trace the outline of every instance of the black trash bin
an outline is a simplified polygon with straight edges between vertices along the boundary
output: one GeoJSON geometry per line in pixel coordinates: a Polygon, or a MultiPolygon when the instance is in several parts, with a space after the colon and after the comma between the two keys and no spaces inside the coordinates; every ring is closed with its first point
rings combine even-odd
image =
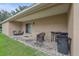
{"type": "Polygon", "coordinates": [[[68,37],[67,35],[63,35],[59,34],[57,35],[56,36],[57,48],[58,52],[59,52],[65,55],[68,55],[69,50],[68,37]]]}

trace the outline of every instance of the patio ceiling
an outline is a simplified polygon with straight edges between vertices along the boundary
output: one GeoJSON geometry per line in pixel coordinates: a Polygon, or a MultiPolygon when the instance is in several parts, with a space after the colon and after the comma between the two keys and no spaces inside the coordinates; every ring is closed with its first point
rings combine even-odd
{"type": "MultiPolygon", "coordinates": [[[[24,22],[30,20],[32,20],[45,17],[51,16],[64,13],[67,13],[69,8],[69,4],[56,4],[58,5],[53,5],[55,6],[51,5],[48,7],[41,10],[37,12],[31,13],[33,14],[26,15],[26,16],[19,19],[13,20],[15,21],[24,22]]],[[[46,5],[44,6],[45,8],[46,6],[46,5]]],[[[49,5],[47,5],[47,6],[48,6],[49,5]]],[[[43,7],[42,6],[42,8],[43,8],[43,7]]]]}
{"type": "Polygon", "coordinates": [[[19,13],[7,19],[2,22],[3,23],[7,21],[15,21],[24,22],[30,20],[32,20],[45,17],[50,16],[56,15],[59,14],[66,13],[68,11],[69,7],[70,4],[68,3],[39,3],[41,4],[36,4],[31,7],[26,9],[19,13]]]}

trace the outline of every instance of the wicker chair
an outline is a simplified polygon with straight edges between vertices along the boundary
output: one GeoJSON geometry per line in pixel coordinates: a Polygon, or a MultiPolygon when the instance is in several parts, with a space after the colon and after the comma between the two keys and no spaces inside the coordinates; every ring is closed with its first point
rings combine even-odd
{"type": "Polygon", "coordinates": [[[36,44],[40,46],[42,46],[44,41],[46,40],[44,38],[45,34],[43,31],[42,33],[38,34],[37,37],[36,44]]]}

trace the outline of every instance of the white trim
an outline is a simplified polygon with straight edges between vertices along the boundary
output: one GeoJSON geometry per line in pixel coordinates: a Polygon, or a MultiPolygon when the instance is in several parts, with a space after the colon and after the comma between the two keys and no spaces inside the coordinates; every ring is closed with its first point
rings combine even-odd
{"type": "MultiPolygon", "coordinates": [[[[1,22],[0,23],[0,24],[4,24],[3,23],[11,20],[17,17],[18,16],[19,16],[25,13],[28,14],[29,14],[35,10],[36,10],[47,5],[48,5],[48,3],[44,4],[46,3],[38,3],[34,5],[33,6],[26,9],[22,11],[11,17],[1,22]]],[[[54,4],[53,3],[53,5],[54,5],[54,4]]]]}
{"type": "Polygon", "coordinates": [[[25,12],[30,10],[28,9],[30,9],[39,5],[41,4],[39,3],[34,5],[33,6],[26,9],[22,11],[11,17],[10,17],[7,19],[1,22],[0,23],[1,24],[12,19],[13,18],[24,13],[25,12]]]}

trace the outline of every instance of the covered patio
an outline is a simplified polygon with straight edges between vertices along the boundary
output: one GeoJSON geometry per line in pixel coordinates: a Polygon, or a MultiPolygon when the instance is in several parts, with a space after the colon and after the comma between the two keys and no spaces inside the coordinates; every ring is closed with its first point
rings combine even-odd
{"type": "MultiPolygon", "coordinates": [[[[47,55],[57,55],[55,56],[62,55],[60,56],[65,55],[60,53],[59,53],[57,49],[57,44],[55,40],[56,37],[52,35],[54,34],[52,33],[58,33],[60,32],[69,34],[68,33],[68,29],[69,31],[68,25],[69,21],[68,23],[69,19],[69,15],[70,5],[72,4],[42,4],[34,7],[30,10],[28,11],[30,12],[26,12],[18,16],[13,18],[13,19],[8,22],[9,28],[9,36],[19,41],[32,47],[38,49],[47,53],[49,54],[47,55]],[[40,33],[41,33],[44,32],[45,34],[44,40],[45,38],[45,40],[42,46],[39,46],[35,44],[35,43],[37,39],[37,35],[40,33]]],[[[70,52],[67,54],[70,55],[70,52]]]]}

